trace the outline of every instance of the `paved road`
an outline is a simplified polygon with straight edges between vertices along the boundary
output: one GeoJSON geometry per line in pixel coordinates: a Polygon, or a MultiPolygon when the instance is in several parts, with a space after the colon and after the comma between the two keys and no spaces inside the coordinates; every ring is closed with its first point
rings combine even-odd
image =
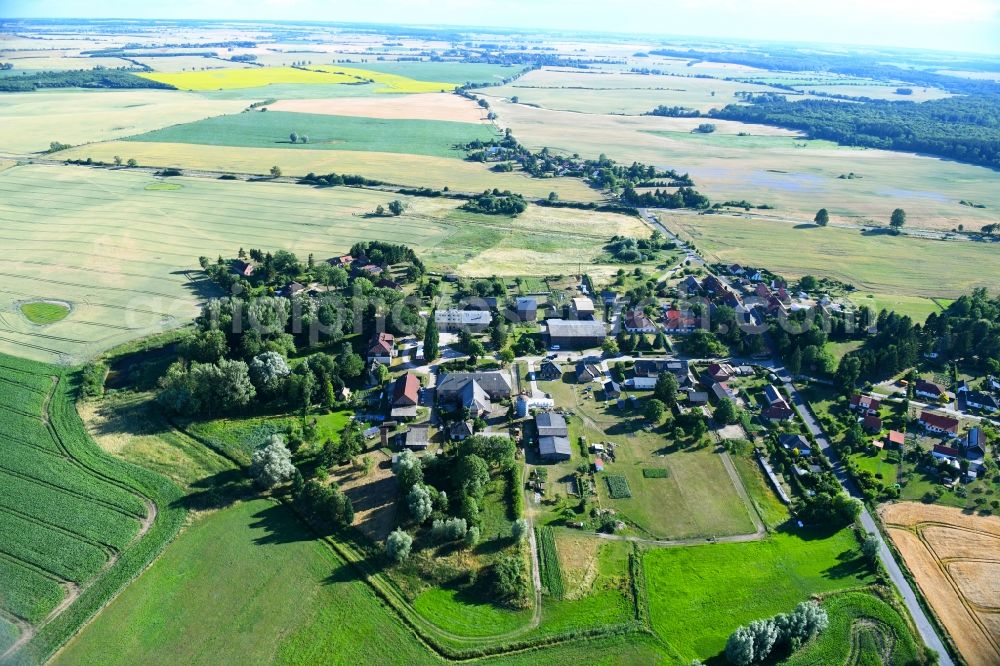
{"type": "MultiPolygon", "coordinates": [[[[865,530],[874,535],[879,543],[879,555],[891,579],[898,589],[925,644],[937,652],[941,666],[953,666],[954,662],[950,657],[934,626],[919,603],[916,594],[900,568],[877,526],[876,520],[863,504],[859,520],[865,530]]],[[[847,492],[860,500],[861,495],[827,439],[824,432],[791,381],[790,377],[784,368],[776,366],[773,369],[783,383],[783,387],[790,397],[794,407],[813,436],[820,449],[833,465],[834,473],[847,492]]]]}

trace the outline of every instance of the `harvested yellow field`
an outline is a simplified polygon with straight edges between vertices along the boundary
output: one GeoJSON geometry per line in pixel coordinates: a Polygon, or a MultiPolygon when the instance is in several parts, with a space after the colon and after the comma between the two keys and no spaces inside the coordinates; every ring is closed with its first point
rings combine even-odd
{"type": "Polygon", "coordinates": [[[171,85],[181,90],[214,90],[262,87],[273,84],[331,84],[358,83],[358,77],[317,70],[309,70],[287,67],[254,68],[177,72],[163,72],[141,73],[141,77],[171,85]]]}
{"type": "Polygon", "coordinates": [[[882,506],[880,513],[889,534],[928,602],[949,633],[962,656],[971,664],[994,664],[1000,662],[1000,517],[964,513],[960,508],[906,502],[882,506]]]}
{"type": "Polygon", "coordinates": [[[456,191],[477,192],[492,188],[509,189],[531,197],[544,197],[554,190],[563,200],[582,201],[599,201],[603,198],[600,192],[589,187],[580,180],[569,178],[536,179],[517,173],[495,173],[483,164],[439,157],[406,154],[351,151],[231,147],[173,143],[135,142],[114,141],[71,149],[60,153],[60,157],[110,161],[114,155],[136,159],[140,165],[163,167],[169,166],[241,173],[266,174],[272,165],[278,165],[285,175],[301,176],[311,172],[322,174],[331,173],[356,174],[400,185],[437,188],[447,186],[456,191]]]}
{"type": "Polygon", "coordinates": [[[368,81],[385,86],[374,91],[382,93],[415,93],[448,92],[453,91],[458,85],[454,83],[420,81],[403,76],[338,65],[311,66],[313,70],[349,76],[357,80],[368,81]]]}
{"type": "Polygon", "coordinates": [[[268,106],[268,110],[330,115],[367,117],[383,119],[401,119],[438,120],[464,122],[487,122],[485,110],[469,99],[453,94],[433,92],[435,93],[419,93],[396,97],[357,97],[316,99],[280,100],[268,106]]]}
{"type": "Polygon", "coordinates": [[[43,90],[23,93],[4,93],[0,111],[0,151],[23,153],[47,150],[52,140],[74,145],[109,140],[146,132],[175,124],[191,122],[212,116],[237,112],[246,106],[246,101],[206,99],[193,93],[164,90],[114,90],[86,91],[43,90]]]}

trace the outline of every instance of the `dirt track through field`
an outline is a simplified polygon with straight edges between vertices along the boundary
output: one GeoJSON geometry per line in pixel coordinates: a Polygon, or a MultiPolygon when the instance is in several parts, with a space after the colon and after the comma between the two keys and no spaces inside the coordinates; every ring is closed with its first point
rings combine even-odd
{"type": "Polygon", "coordinates": [[[962,656],[971,664],[1000,664],[1000,587],[997,583],[997,575],[1000,568],[1000,518],[966,513],[957,508],[907,502],[883,506],[880,511],[888,532],[928,602],[949,633],[962,656]]]}

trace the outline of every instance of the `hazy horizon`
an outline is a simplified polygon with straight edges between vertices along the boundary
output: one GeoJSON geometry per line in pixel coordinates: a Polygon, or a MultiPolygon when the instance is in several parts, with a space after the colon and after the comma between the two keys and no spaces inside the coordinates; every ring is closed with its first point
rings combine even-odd
{"type": "Polygon", "coordinates": [[[219,0],[209,3],[192,0],[178,0],[168,5],[124,0],[85,2],[78,0],[0,0],[0,19],[100,19],[256,21],[304,21],[446,27],[608,33],[654,37],[686,37],[706,39],[814,43],[946,51],[1000,55],[1000,0],[954,0],[946,6],[933,0],[849,0],[802,3],[791,0],[666,0],[655,3],[633,0],[621,0],[613,6],[593,0],[542,0],[374,0],[340,3],[334,8],[319,0],[219,0]]]}

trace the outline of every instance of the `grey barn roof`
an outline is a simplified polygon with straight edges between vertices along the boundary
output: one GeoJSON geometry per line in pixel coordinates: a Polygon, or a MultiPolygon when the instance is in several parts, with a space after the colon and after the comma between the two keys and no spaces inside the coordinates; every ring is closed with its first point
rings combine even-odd
{"type": "Polygon", "coordinates": [[[539,438],[539,452],[542,457],[562,456],[571,457],[571,447],[568,437],[558,436],[544,436],[539,438]]]}
{"type": "Polygon", "coordinates": [[[558,436],[565,437],[568,433],[566,422],[562,415],[552,412],[544,412],[539,414],[535,418],[539,436],[558,436]]]}
{"type": "Polygon", "coordinates": [[[549,335],[561,338],[574,337],[590,338],[591,337],[602,337],[606,336],[606,328],[604,323],[600,321],[592,321],[549,319],[547,323],[549,335]]]}

